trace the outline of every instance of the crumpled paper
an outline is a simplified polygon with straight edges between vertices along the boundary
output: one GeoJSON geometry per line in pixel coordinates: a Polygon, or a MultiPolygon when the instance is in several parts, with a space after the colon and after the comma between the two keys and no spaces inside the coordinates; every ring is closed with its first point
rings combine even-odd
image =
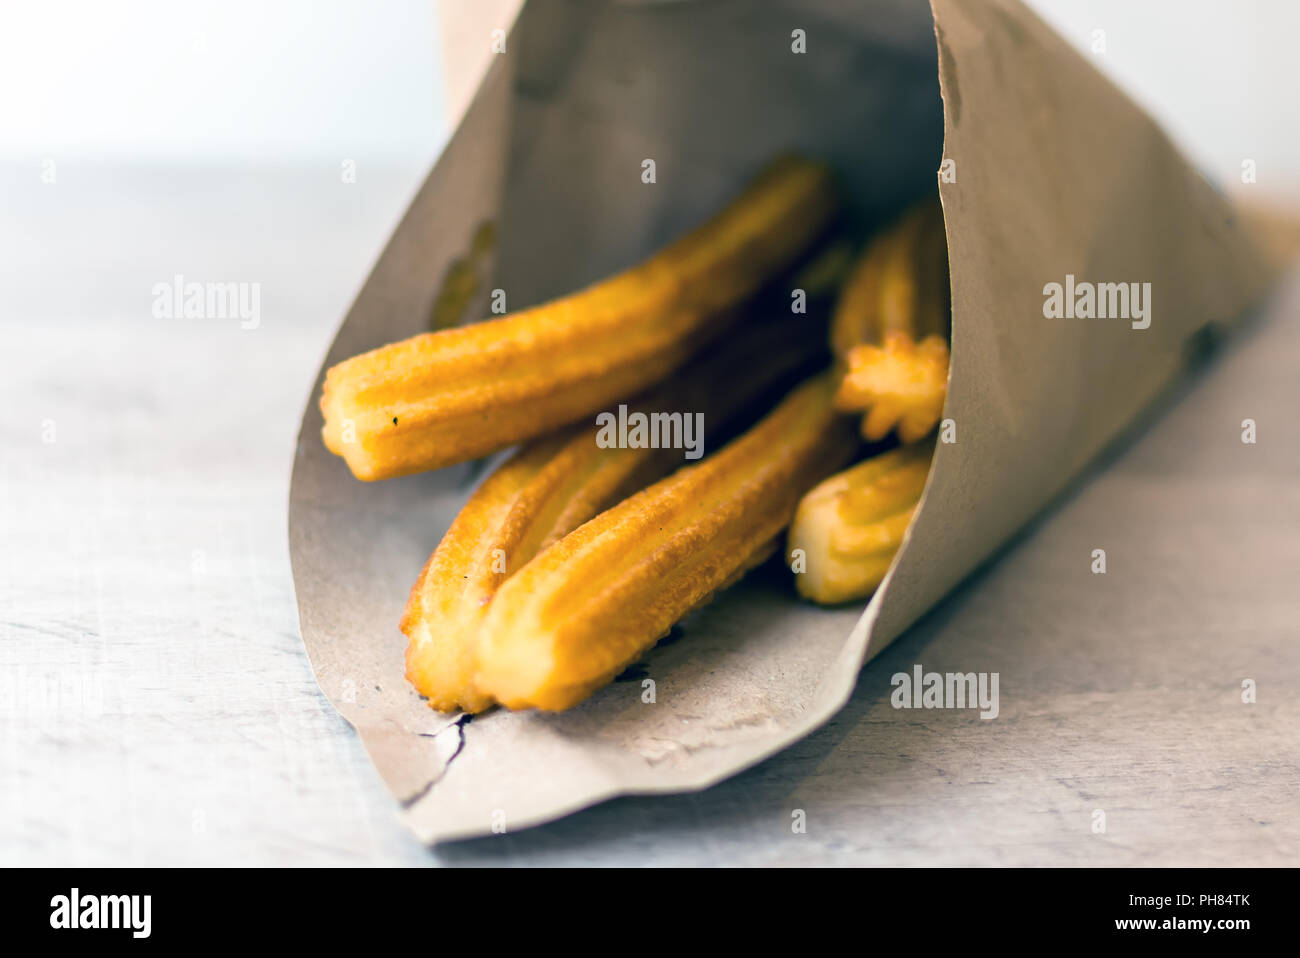
{"type": "Polygon", "coordinates": [[[1144,114],[1016,0],[934,0],[932,5],[891,0],[844,5],[825,0],[756,4],[733,0],[627,5],[529,0],[514,24],[483,24],[507,35],[504,51],[492,57],[460,126],[415,199],[339,330],[324,365],[427,329],[450,269],[473,252],[464,312],[483,317],[491,288],[505,289],[512,309],[562,294],[634,262],[710,214],[774,154],[794,149],[829,161],[845,181],[855,218],[867,229],[939,182],[949,240],[954,315],[947,443],[939,443],[926,495],[890,574],[867,606],[824,610],[796,601],[784,569],[766,566],[689,619],[635,669],[575,710],[559,714],[491,712],[472,719],[433,713],[403,680],[404,638],[397,628],[410,584],[482,473],[483,463],[374,484],[361,484],[320,444],[319,378],[304,414],[290,492],[290,546],[304,642],[323,692],[354,726],[416,835],[426,842],[523,829],[617,795],[702,789],[777,752],[827,721],[851,694],[859,669],[1044,508],[1176,378],[1207,329],[1235,318],[1260,298],[1272,277],[1224,199],[1187,164],[1144,114]],[[1044,287],[1067,279],[1096,283],[1150,283],[1150,326],[1141,330],[1125,319],[1046,318],[1044,287]],[[656,183],[640,181],[646,158],[655,160],[656,183]],[[485,260],[483,237],[498,238],[485,260]]]}

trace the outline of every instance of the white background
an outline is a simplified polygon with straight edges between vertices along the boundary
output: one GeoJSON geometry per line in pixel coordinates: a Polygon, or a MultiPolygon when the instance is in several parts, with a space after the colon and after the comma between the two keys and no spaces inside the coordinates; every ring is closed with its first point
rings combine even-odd
{"type": "Polygon", "coordinates": [[[5,0],[0,28],[0,90],[5,90],[0,125],[0,153],[196,162],[246,161],[280,163],[364,154],[390,162],[431,159],[445,127],[435,55],[437,40],[433,0],[272,0],[118,0],[5,0]]]}
{"type": "MultiPolygon", "coordinates": [[[[445,141],[448,121],[435,0],[188,0],[182,3],[157,0],[5,0],[0,30],[0,157],[19,161],[82,157],[193,163],[339,161],[343,158],[410,169],[415,178],[445,141]]],[[[1231,186],[1245,157],[1257,160],[1261,188],[1300,194],[1300,126],[1294,65],[1296,37],[1300,36],[1300,2],[1270,0],[1028,0],[1159,118],[1199,163],[1231,186]],[[1093,30],[1105,31],[1105,54],[1092,53],[1093,30]]]]}

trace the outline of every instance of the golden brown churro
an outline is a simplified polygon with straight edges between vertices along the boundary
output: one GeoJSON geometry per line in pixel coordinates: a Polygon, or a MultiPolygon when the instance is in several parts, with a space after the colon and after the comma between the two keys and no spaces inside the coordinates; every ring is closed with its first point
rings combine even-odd
{"type": "Polygon", "coordinates": [[[914,513],[928,475],[934,442],[905,446],[865,460],[823,481],[801,499],[788,535],[788,553],[796,570],[796,588],[802,596],[827,605],[867,597],[880,584],[892,561],[914,513]]]}
{"type": "Polygon", "coordinates": [[[765,556],[791,517],[802,491],[849,460],[858,444],[851,425],[832,408],[833,378],[822,374],[797,388],[757,425],[702,463],[682,469],[593,518],[547,548],[505,582],[490,605],[478,644],[478,684],[483,693],[511,708],[563,709],[579,703],[652,646],[673,624],[765,556]]]}
{"type": "MultiPolygon", "coordinates": [[[[489,602],[510,575],[555,541],[610,506],[683,464],[684,449],[598,445],[598,427],[585,422],[527,445],[508,460],[478,488],[456,518],[413,586],[401,627],[410,640],[406,656],[408,681],[438,710],[480,712],[493,703],[475,684],[476,644],[489,602]]],[[[708,352],[667,383],[631,404],[629,416],[675,414],[679,423],[699,412],[710,435],[721,439],[728,426],[767,391],[796,374],[825,363],[824,322],[793,315],[764,320],[708,352]]]]}
{"type": "Polygon", "coordinates": [[[928,336],[918,343],[905,333],[889,331],[882,347],[867,345],[855,347],[848,354],[848,369],[841,381],[835,400],[837,408],[847,411],[865,410],[861,432],[867,440],[879,441],[895,430],[902,443],[914,443],[929,434],[941,418],[945,399],[949,360],[948,346],[940,336],[928,336]]]}
{"type": "MultiPolygon", "coordinates": [[[[506,578],[544,548],[612,504],[683,464],[681,449],[598,445],[599,430],[585,423],[527,445],[508,460],[475,491],[450,528],[413,586],[401,627],[410,640],[406,656],[408,681],[438,710],[478,712],[493,704],[474,684],[478,632],[489,601],[506,578]]],[[[765,391],[825,363],[826,303],[851,265],[851,253],[845,241],[829,242],[783,284],[776,284],[753,306],[753,312],[768,314],[705,352],[670,380],[632,403],[633,413],[700,412],[712,442],[723,442],[732,423],[741,419],[765,391]],[[806,313],[792,314],[787,286],[805,291],[806,313]]]]}
{"type": "Polygon", "coordinates": [[[636,267],[563,299],[471,326],[425,334],[354,357],[328,370],[321,398],[325,446],[345,459],[358,479],[374,480],[437,468],[486,454],[582,418],[665,377],[704,345],[722,335],[737,321],[737,306],[796,260],[827,227],[838,211],[837,194],[827,168],[811,161],[789,157],[773,165],[716,217],[636,267]]]}
{"type": "Polygon", "coordinates": [[[871,240],[844,287],[832,321],[832,345],[846,372],[835,404],[844,411],[864,411],[863,436],[875,442],[896,429],[902,442],[915,442],[929,433],[940,419],[945,398],[949,359],[946,337],[950,318],[946,245],[941,208],[936,198],[912,209],[898,223],[871,240]]]}

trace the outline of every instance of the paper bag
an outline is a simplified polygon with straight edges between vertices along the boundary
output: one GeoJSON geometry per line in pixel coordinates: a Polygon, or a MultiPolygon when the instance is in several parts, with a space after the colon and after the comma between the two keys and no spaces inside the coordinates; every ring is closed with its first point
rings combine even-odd
{"type": "Polygon", "coordinates": [[[631,264],[711,214],[774,155],[791,149],[828,161],[843,180],[857,224],[868,230],[939,182],[950,248],[953,324],[946,441],[939,443],[926,495],[891,572],[866,607],[823,609],[799,602],[780,566],[760,570],[684,622],[681,639],[653,649],[641,666],[570,712],[444,716],[431,711],[403,679],[404,639],[397,626],[412,581],[484,470],[480,463],[374,484],[359,483],[320,443],[319,378],[307,403],[293,471],[289,534],[303,638],[323,692],[356,728],[414,832],[425,841],[517,830],[621,794],[697,790],[752,765],[819,727],[845,703],[863,666],[1042,509],[1179,374],[1200,331],[1238,316],[1260,297],[1270,276],[1219,194],[1182,160],[1153,123],[1016,0],[934,0],[932,7],[898,0],[752,3],[734,0],[619,5],[529,0],[514,24],[484,23],[480,42],[497,46],[471,104],[339,330],[325,365],[448,320],[484,317],[491,289],[505,289],[512,310],[560,295],[631,264]],[[1084,284],[1123,284],[1148,293],[1102,320],[1072,299],[1084,284]],[[1070,290],[1071,308],[1049,304],[1052,283],[1070,290]],[[655,183],[641,180],[645,159],[655,160],[655,183]]]}

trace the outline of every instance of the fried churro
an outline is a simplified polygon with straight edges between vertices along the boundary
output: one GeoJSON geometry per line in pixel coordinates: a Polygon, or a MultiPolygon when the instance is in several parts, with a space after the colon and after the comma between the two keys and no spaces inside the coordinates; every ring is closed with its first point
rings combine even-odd
{"type": "Polygon", "coordinates": [[[791,517],[803,491],[851,459],[858,443],[850,422],[833,409],[834,379],[824,373],[798,387],[758,424],[702,463],[684,468],[591,519],[545,549],[503,584],[491,603],[478,640],[478,688],[507,707],[558,710],[577,704],[648,650],[676,622],[766,556],[791,517]]]}
{"type": "MultiPolygon", "coordinates": [[[[475,653],[479,630],[494,595],[509,576],[548,546],[605,509],[683,464],[684,449],[598,445],[599,428],[584,423],[528,444],[498,468],[472,495],[430,558],[414,586],[400,627],[410,640],[406,657],[408,680],[437,710],[479,712],[493,703],[474,683],[475,653]]],[[[701,357],[672,380],[629,405],[630,415],[698,417],[710,435],[719,435],[764,393],[795,374],[808,372],[827,359],[819,330],[787,317],[763,323],[701,357]]]]}
{"type": "Polygon", "coordinates": [[[948,296],[947,251],[941,208],[936,198],[919,205],[869,243],[845,285],[832,320],[832,345],[845,372],[835,405],[842,410],[864,412],[862,431],[866,439],[877,441],[895,430],[903,443],[918,441],[931,431],[942,416],[950,358],[946,338],[951,312],[948,296]]]}
{"type": "MultiPolygon", "coordinates": [[[[437,710],[479,712],[493,703],[474,683],[478,631],[493,596],[511,572],[524,566],[533,556],[604,509],[682,465],[683,449],[598,445],[599,429],[584,423],[528,444],[503,464],[472,495],[424,567],[412,590],[400,627],[410,640],[406,656],[408,680],[437,710]]],[[[711,348],[668,381],[630,404],[633,415],[699,414],[713,441],[724,441],[727,430],[769,391],[827,363],[825,302],[848,268],[843,244],[832,243],[795,274],[790,284],[808,294],[810,312],[800,315],[790,313],[785,287],[775,290],[754,308],[772,313],[711,348]]]]}
{"type": "Polygon", "coordinates": [[[868,440],[879,441],[895,430],[902,443],[914,443],[929,434],[941,418],[946,392],[949,358],[948,344],[939,336],[927,336],[918,343],[905,333],[890,330],[885,336],[883,346],[866,345],[855,347],[848,353],[848,368],[840,383],[835,400],[837,408],[847,411],[866,410],[862,422],[862,435],[868,440]]]}
{"type": "Polygon", "coordinates": [[[582,418],[665,377],[738,322],[740,304],[798,259],[826,229],[840,208],[831,175],[823,165],[796,157],[776,162],[721,213],[638,266],[570,296],[494,320],[417,336],[349,359],[328,370],[321,398],[324,445],[345,459],[358,479],[374,480],[437,468],[484,455],[582,418]]]}
{"type": "Polygon", "coordinates": [[[826,605],[867,597],[883,580],[915,511],[929,471],[934,445],[932,441],[905,446],[863,461],[823,481],[801,499],[789,532],[788,550],[797,571],[801,562],[804,569],[794,577],[800,595],[826,605]]]}

